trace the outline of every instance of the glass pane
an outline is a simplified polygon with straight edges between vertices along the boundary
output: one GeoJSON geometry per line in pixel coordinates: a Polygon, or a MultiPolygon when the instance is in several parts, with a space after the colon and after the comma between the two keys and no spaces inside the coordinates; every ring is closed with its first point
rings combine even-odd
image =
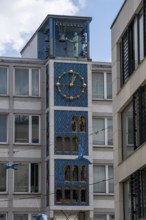
{"type": "Polygon", "coordinates": [[[6,214],[0,214],[0,220],[6,220],[6,214]]]}
{"type": "Polygon", "coordinates": [[[7,68],[0,68],[0,94],[2,95],[6,95],[7,93],[7,68]]]}
{"type": "Polygon", "coordinates": [[[81,188],[81,202],[86,202],[86,188],[81,188]]]}
{"type": "Polygon", "coordinates": [[[94,186],[94,192],[97,193],[105,193],[106,191],[106,183],[105,178],[106,180],[105,171],[105,166],[94,166],[93,171],[94,176],[93,180],[94,186]]]}
{"type": "Polygon", "coordinates": [[[144,56],[144,35],[143,31],[144,33],[143,24],[143,12],[142,10],[139,16],[139,49],[140,61],[143,60],[144,56]]]}
{"type": "Polygon", "coordinates": [[[70,166],[68,165],[66,166],[65,167],[65,181],[70,181],[70,166]]]}
{"type": "Polygon", "coordinates": [[[73,189],[73,202],[78,202],[78,188],[77,187],[73,189]]]}
{"type": "Polygon", "coordinates": [[[15,118],[15,142],[22,143],[28,143],[29,141],[29,117],[24,115],[16,115],[15,118]]]}
{"type": "Polygon", "coordinates": [[[4,164],[0,164],[0,192],[5,192],[6,190],[6,169],[4,168],[4,164]]]}
{"type": "Polygon", "coordinates": [[[39,70],[37,69],[32,69],[32,96],[39,96],[39,70]]]}
{"type": "Polygon", "coordinates": [[[29,70],[27,69],[15,69],[15,94],[18,95],[23,95],[28,96],[29,94],[29,70]]]}
{"type": "Polygon", "coordinates": [[[107,97],[108,99],[112,99],[112,74],[108,73],[107,74],[107,97]]]}
{"type": "Polygon", "coordinates": [[[77,116],[73,116],[72,119],[72,130],[73,132],[77,132],[78,130],[78,117],[77,116]]]}
{"type": "Polygon", "coordinates": [[[39,117],[37,116],[32,116],[32,143],[39,143],[39,117]]]}
{"type": "Polygon", "coordinates": [[[109,183],[109,193],[114,193],[114,180],[113,171],[113,167],[111,166],[108,167],[109,177],[108,175],[109,181],[108,180],[109,183]]]}
{"type": "Polygon", "coordinates": [[[61,187],[57,187],[56,192],[56,201],[58,202],[62,202],[62,188],[61,187]]]}
{"type": "Polygon", "coordinates": [[[70,137],[64,137],[64,151],[66,152],[70,152],[70,137]]]}
{"type": "Polygon", "coordinates": [[[86,120],[84,116],[81,116],[80,121],[80,131],[82,132],[86,132],[86,120]]]}
{"type": "Polygon", "coordinates": [[[113,143],[113,123],[112,119],[108,119],[108,126],[107,124],[108,128],[107,130],[108,134],[108,145],[112,145],[113,143]]]}
{"type": "Polygon", "coordinates": [[[94,118],[93,121],[93,134],[94,132],[93,137],[93,144],[96,145],[105,145],[105,120],[103,119],[98,119],[94,118]]]}
{"type": "Polygon", "coordinates": [[[14,214],[14,220],[28,220],[28,215],[26,214],[14,214]]]}
{"type": "Polygon", "coordinates": [[[86,172],[87,174],[86,166],[81,166],[81,174],[80,178],[82,178],[79,180],[83,181],[86,181],[86,172]]]}
{"type": "Polygon", "coordinates": [[[93,98],[104,98],[104,74],[102,73],[93,73],[92,76],[92,92],[93,98]]]}
{"type": "Polygon", "coordinates": [[[58,137],[60,136],[56,137],[56,151],[61,152],[62,150],[62,137],[58,137]]]}
{"type": "Polygon", "coordinates": [[[78,137],[76,136],[75,135],[72,139],[72,148],[73,152],[78,152],[78,137]]]}
{"type": "Polygon", "coordinates": [[[106,215],[96,215],[95,213],[94,218],[94,220],[106,220],[106,215]]]}
{"type": "Polygon", "coordinates": [[[7,140],[7,115],[0,115],[0,142],[6,142],[7,140]]]}
{"type": "Polygon", "coordinates": [[[138,65],[138,42],[137,44],[138,40],[138,31],[137,20],[137,16],[134,20],[134,38],[133,43],[134,57],[134,67],[136,68],[138,65]]]}
{"type": "Polygon", "coordinates": [[[65,199],[64,197],[65,201],[66,202],[70,202],[71,196],[70,188],[68,187],[66,188],[65,189],[65,199]]]}
{"type": "Polygon", "coordinates": [[[122,116],[122,120],[123,136],[123,157],[124,159],[134,151],[134,146],[133,129],[133,108],[132,103],[123,111],[122,116]]]}
{"type": "Polygon", "coordinates": [[[78,181],[78,166],[73,166],[73,181],[78,181]]]}
{"type": "Polygon", "coordinates": [[[14,175],[14,191],[17,192],[28,192],[28,175],[29,169],[28,165],[24,164],[23,165],[19,165],[19,169],[15,170],[14,175]]]}
{"type": "Polygon", "coordinates": [[[39,190],[39,169],[38,164],[31,164],[31,192],[38,192],[39,190]]]}

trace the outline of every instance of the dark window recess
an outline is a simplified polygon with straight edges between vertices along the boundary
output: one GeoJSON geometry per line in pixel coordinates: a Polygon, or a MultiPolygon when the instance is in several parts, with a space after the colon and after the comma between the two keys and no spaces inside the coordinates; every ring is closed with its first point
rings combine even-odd
{"type": "Polygon", "coordinates": [[[56,191],[56,201],[58,202],[62,202],[62,188],[60,187],[58,187],[56,191]]]}
{"type": "Polygon", "coordinates": [[[134,127],[134,147],[135,149],[140,146],[140,145],[146,141],[146,86],[142,87],[140,87],[138,91],[134,94],[133,99],[133,109],[134,127]]]}
{"type": "Polygon", "coordinates": [[[39,191],[38,187],[39,183],[38,185],[39,182],[39,180],[38,176],[39,178],[38,173],[38,164],[31,164],[31,192],[38,192],[39,191]]]}
{"type": "Polygon", "coordinates": [[[128,42],[128,30],[127,30],[124,35],[122,39],[121,48],[121,60],[122,58],[121,62],[122,66],[122,71],[121,69],[122,73],[122,84],[124,84],[124,82],[128,79],[129,75],[129,60],[128,49],[129,51],[128,42]]]}

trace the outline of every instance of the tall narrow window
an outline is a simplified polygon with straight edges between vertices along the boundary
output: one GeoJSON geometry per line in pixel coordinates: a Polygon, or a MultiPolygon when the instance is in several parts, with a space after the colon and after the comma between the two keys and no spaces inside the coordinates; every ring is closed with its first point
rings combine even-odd
{"type": "Polygon", "coordinates": [[[32,96],[39,96],[39,70],[37,69],[32,69],[32,96]]]}
{"type": "Polygon", "coordinates": [[[80,119],[80,131],[82,132],[86,132],[86,120],[84,116],[81,116],[80,119]]]}
{"type": "Polygon", "coordinates": [[[0,95],[6,95],[7,93],[7,68],[0,67],[0,95]]]}
{"type": "Polygon", "coordinates": [[[1,113],[0,118],[0,142],[7,142],[7,115],[2,115],[1,113]]]}
{"type": "Polygon", "coordinates": [[[114,181],[113,170],[113,166],[109,166],[108,169],[108,177],[109,189],[109,193],[114,193],[114,181]]]}
{"type": "Polygon", "coordinates": [[[80,180],[82,181],[86,181],[87,173],[86,166],[81,166],[80,180]]]}
{"type": "Polygon", "coordinates": [[[112,74],[111,73],[107,73],[107,99],[112,99],[112,74]]]}
{"type": "Polygon", "coordinates": [[[78,202],[78,189],[79,188],[75,187],[73,189],[73,202],[78,202]]]}
{"type": "Polygon", "coordinates": [[[15,69],[15,94],[18,95],[23,95],[28,96],[29,94],[29,70],[27,69],[15,69]]]}
{"type": "Polygon", "coordinates": [[[15,118],[15,142],[28,143],[29,141],[29,117],[25,115],[16,115],[15,118]]]}
{"type": "Polygon", "coordinates": [[[77,116],[73,116],[72,119],[72,130],[73,132],[77,132],[78,130],[78,117],[77,116]]]}
{"type": "Polygon", "coordinates": [[[93,134],[94,132],[93,137],[93,144],[96,145],[104,145],[105,143],[105,128],[104,130],[105,126],[105,123],[103,118],[94,118],[93,121],[93,134]]]}
{"type": "Polygon", "coordinates": [[[65,166],[64,170],[65,168],[65,181],[70,181],[71,175],[70,170],[70,166],[68,165],[66,166],[65,166]]]}
{"type": "Polygon", "coordinates": [[[70,137],[64,137],[64,151],[66,152],[70,152],[70,137]]]}
{"type": "Polygon", "coordinates": [[[56,201],[58,202],[62,202],[62,188],[61,187],[57,187],[56,192],[56,201]]]}
{"type": "Polygon", "coordinates": [[[107,141],[108,145],[112,145],[113,143],[113,123],[112,119],[108,119],[107,122],[107,128],[108,136],[108,140],[107,141]]]}
{"type": "Polygon", "coordinates": [[[32,116],[32,143],[39,143],[39,117],[37,116],[32,116]]]}
{"type": "Polygon", "coordinates": [[[106,181],[103,181],[106,179],[105,166],[100,166],[101,165],[97,166],[94,166],[94,171],[93,169],[94,175],[94,192],[97,193],[105,193],[106,191],[106,181]]]}
{"type": "Polygon", "coordinates": [[[139,54],[140,58],[139,56],[140,61],[144,59],[144,32],[143,34],[144,30],[143,25],[144,24],[143,19],[143,11],[141,11],[139,15],[139,54]]]}
{"type": "Polygon", "coordinates": [[[14,191],[17,192],[28,192],[29,190],[28,184],[29,178],[29,166],[26,164],[21,164],[20,166],[19,164],[19,169],[15,170],[14,177],[14,191]]]}
{"type": "Polygon", "coordinates": [[[122,116],[122,123],[123,133],[122,131],[123,135],[123,157],[124,159],[134,151],[134,142],[133,138],[134,140],[133,134],[134,130],[133,132],[133,107],[132,103],[123,111],[122,116]]]}
{"type": "Polygon", "coordinates": [[[57,152],[61,152],[62,150],[62,137],[61,136],[57,136],[56,139],[56,150],[57,152]]]}
{"type": "Polygon", "coordinates": [[[73,181],[78,181],[78,166],[73,166],[73,181]]]}
{"type": "Polygon", "coordinates": [[[39,169],[38,164],[34,164],[36,163],[32,164],[31,165],[31,175],[30,173],[31,179],[31,192],[39,192],[38,185],[39,187],[39,179],[38,172],[39,174],[38,169],[39,169]]]}
{"type": "Polygon", "coordinates": [[[75,135],[72,139],[72,151],[75,152],[73,153],[78,152],[78,137],[76,136],[75,135]]]}
{"type": "Polygon", "coordinates": [[[1,212],[0,216],[0,220],[6,220],[6,214],[2,214],[1,212]]]}
{"type": "Polygon", "coordinates": [[[65,202],[68,203],[71,201],[71,191],[69,187],[66,187],[64,191],[64,195],[65,193],[64,198],[65,202]]]}
{"type": "Polygon", "coordinates": [[[4,164],[0,163],[0,192],[6,192],[6,169],[4,169],[4,164]]]}
{"type": "Polygon", "coordinates": [[[87,188],[83,187],[81,189],[81,202],[86,202],[86,189],[87,188]]]}
{"type": "Polygon", "coordinates": [[[93,98],[97,98],[102,99],[104,98],[104,74],[102,73],[93,73],[92,78],[92,90],[93,98]]]}

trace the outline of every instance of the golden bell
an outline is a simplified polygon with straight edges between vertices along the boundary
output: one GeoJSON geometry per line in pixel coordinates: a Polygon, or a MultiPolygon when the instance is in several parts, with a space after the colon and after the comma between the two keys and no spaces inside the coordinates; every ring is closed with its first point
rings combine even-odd
{"type": "Polygon", "coordinates": [[[68,85],[71,87],[73,87],[74,84],[72,82],[68,85]]]}
{"type": "Polygon", "coordinates": [[[86,83],[83,83],[82,87],[85,88],[87,87],[86,83]]]}
{"type": "Polygon", "coordinates": [[[70,70],[67,72],[72,73],[73,73],[73,70],[70,70]]]}
{"type": "Polygon", "coordinates": [[[60,82],[58,81],[56,84],[57,88],[58,87],[60,86],[60,82]]]}
{"type": "Polygon", "coordinates": [[[73,96],[70,96],[70,100],[73,100],[73,96]]]}

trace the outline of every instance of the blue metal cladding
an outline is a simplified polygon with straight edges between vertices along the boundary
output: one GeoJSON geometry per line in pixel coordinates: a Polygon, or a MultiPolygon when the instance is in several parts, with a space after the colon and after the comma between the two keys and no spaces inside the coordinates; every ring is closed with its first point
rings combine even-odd
{"type": "MultiPolygon", "coordinates": [[[[56,82],[58,81],[58,77],[64,72],[66,72],[70,70],[74,70],[72,71],[77,72],[83,77],[84,77],[84,81],[87,85],[87,64],[79,64],[73,63],[75,64],[69,63],[63,63],[55,62],[54,65],[54,105],[57,106],[72,106],[87,107],[88,105],[88,85],[83,94],[80,98],[72,100],[67,99],[61,95],[58,91],[58,89],[56,86],[56,82]]],[[[65,82],[62,88],[65,91],[69,93],[71,91],[72,95],[73,93],[76,94],[78,89],[78,88],[76,85],[72,88],[71,88],[69,92],[69,89],[68,80],[66,77],[66,84],[65,82]],[[65,87],[66,85],[66,89],[65,87]]],[[[68,76],[69,78],[69,75],[68,76]]],[[[79,92],[80,94],[80,91],[79,92]]]]}
{"type": "Polygon", "coordinates": [[[70,205],[81,206],[85,206],[89,205],[89,170],[87,164],[86,166],[82,163],[78,161],[78,162],[74,160],[66,160],[56,159],[55,162],[55,204],[58,205],[65,205],[69,206],[70,205]],[[80,170],[81,166],[85,166],[86,168],[87,176],[86,181],[81,181],[81,175],[80,170]],[[58,203],[56,197],[56,191],[57,187],[58,187],[62,189],[62,201],[58,203]],[[79,170],[78,175],[78,181],[74,181],[73,178],[73,171],[72,173],[73,166],[77,166],[79,170]],[[65,166],[70,166],[71,170],[70,175],[70,181],[66,181],[65,178],[65,166]],[[65,189],[66,187],[70,189],[71,194],[70,198],[70,202],[65,202],[65,189]],[[78,201],[76,202],[73,201],[73,189],[74,187],[78,188],[78,201]],[[86,189],[86,200],[84,203],[81,199],[81,189],[84,188],[86,189]]]}
{"type": "Polygon", "coordinates": [[[46,52],[47,44],[49,43],[45,42],[45,34],[40,32],[38,32],[38,58],[41,59],[45,59],[46,57],[46,52]]]}
{"type": "MultiPolygon", "coordinates": [[[[55,110],[54,115],[54,133],[55,153],[58,154],[56,150],[56,137],[58,136],[63,138],[66,137],[70,137],[70,140],[75,136],[79,137],[78,138],[79,143],[82,145],[84,151],[84,155],[88,155],[88,112],[82,111],[69,111],[55,110]],[[77,132],[73,132],[72,129],[72,117],[75,116],[78,118],[78,130],[77,132]],[[86,130],[85,132],[81,132],[80,129],[80,117],[83,116],[84,116],[86,120],[86,130]]],[[[73,153],[72,148],[73,147],[71,141],[70,142],[70,152],[66,153],[63,147],[63,151],[62,149],[61,154],[76,154],[78,153],[73,153]]]]}

